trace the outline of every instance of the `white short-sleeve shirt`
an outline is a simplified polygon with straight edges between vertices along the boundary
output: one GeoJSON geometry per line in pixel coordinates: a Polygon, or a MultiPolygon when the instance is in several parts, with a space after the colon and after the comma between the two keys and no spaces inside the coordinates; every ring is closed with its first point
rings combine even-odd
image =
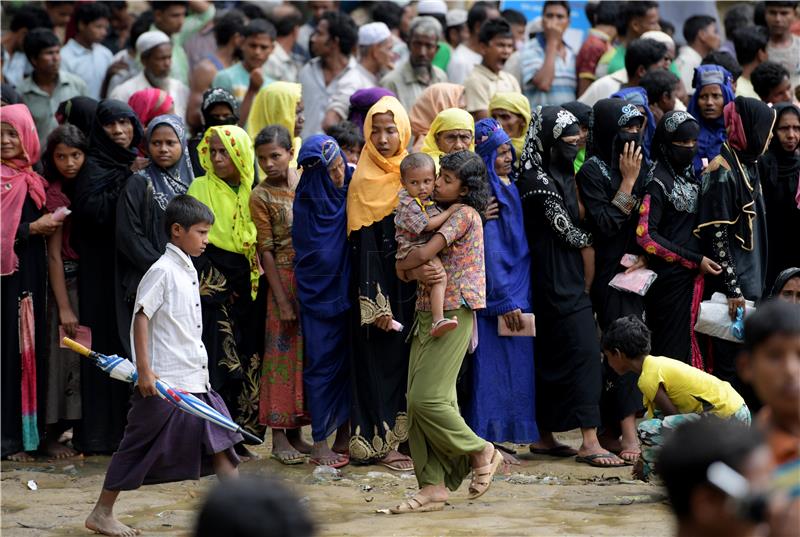
{"type": "MultiPolygon", "coordinates": [[[[148,347],[151,368],[157,376],[174,387],[193,393],[205,393],[209,390],[208,358],[202,339],[202,318],[198,275],[189,257],[177,247],[168,242],[165,252],[144,275],[138,287],[134,312],[142,312],[149,318],[148,347]]],[[[136,360],[132,321],[130,332],[131,344],[134,364],[136,360]]]]}

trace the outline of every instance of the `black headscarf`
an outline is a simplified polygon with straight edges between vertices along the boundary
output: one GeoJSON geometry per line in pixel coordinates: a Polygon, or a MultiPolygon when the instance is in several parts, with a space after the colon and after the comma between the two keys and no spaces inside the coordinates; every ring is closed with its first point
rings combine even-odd
{"type": "MultiPolygon", "coordinates": [[[[587,145],[587,157],[595,157],[613,169],[619,169],[618,157],[622,152],[626,139],[621,134],[621,128],[633,125],[643,125],[644,117],[636,105],[621,99],[601,99],[593,106],[590,130],[590,139],[587,145]]],[[[638,137],[629,135],[631,139],[635,139],[640,142],[641,132],[638,137]]]]}
{"type": "Polygon", "coordinates": [[[699,184],[693,171],[693,159],[697,146],[692,149],[674,146],[672,142],[680,142],[697,139],[700,129],[700,125],[691,115],[684,111],[670,111],[663,116],[655,131],[652,148],[652,153],[655,163],[653,178],[663,190],[665,195],[677,210],[692,213],[696,212],[699,192],[699,184]]]}
{"type": "Polygon", "coordinates": [[[13,85],[4,83],[0,87],[0,100],[5,103],[9,105],[18,104],[23,104],[22,98],[13,85]]]}
{"type": "Polygon", "coordinates": [[[789,280],[796,277],[800,277],[800,268],[796,267],[792,267],[784,270],[778,275],[775,281],[770,294],[770,299],[779,296],[783,288],[789,280]]]}
{"type": "Polygon", "coordinates": [[[734,102],[725,106],[724,113],[725,125],[728,137],[728,145],[735,150],[737,158],[743,163],[750,165],[755,163],[759,156],[763,154],[767,148],[767,142],[774,126],[776,115],[774,110],[760,100],[741,96],[736,98],[734,102]]]}
{"type": "Polygon", "coordinates": [[[592,108],[585,104],[578,101],[572,101],[567,103],[562,104],[561,107],[572,113],[577,119],[579,124],[588,128],[590,124],[592,108]]]}
{"type": "Polygon", "coordinates": [[[78,179],[77,190],[78,201],[87,196],[109,189],[113,183],[120,188],[131,173],[130,167],[137,156],[137,148],[143,136],[143,129],[134,111],[126,104],[116,100],[105,99],[99,102],[89,135],[89,152],[87,162],[84,166],[78,179]],[[125,148],[118,145],[107,135],[103,126],[122,118],[128,118],[133,126],[133,138],[129,147],[125,148]]]}
{"type": "Polygon", "coordinates": [[[90,137],[91,127],[95,117],[98,104],[98,101],[92,98],[83,96],[78,96],[61,102],[56,112],[55,116],[59,124],[69,123],[79,128],[87,138],[90,137]]]}
{"type": "MultiPolygon", "coordinates": [[[[777,165],[777,174],[776,178],[779,184],[788,184],[795,186],[800,175],[800,146],[792,152],[785,151],[775,132],[767,153],[774,158],[777,165]]],[[[787,102],[775,105],[776,116],[775,127],[776,131],[781,118],[785,114],[795,114],[800,120],[800,109],[797,105],[787,102]]]]}

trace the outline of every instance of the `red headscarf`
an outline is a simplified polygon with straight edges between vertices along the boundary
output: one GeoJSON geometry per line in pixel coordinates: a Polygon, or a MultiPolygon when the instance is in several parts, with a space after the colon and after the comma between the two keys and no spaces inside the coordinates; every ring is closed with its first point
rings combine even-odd
{"type": "Polygon", "coordinates": [[[132,108],[140,120],[141,124],[145,128],[152,119],[160,115],[169,114],[174,104],[174,100],[168,93],[163,90],[156,88],[147,88],[136,92],[132,94],[128,101],[128,105],[132,108]]]}
{"type": "Polygon", "coordinates": [[[2,222],[0,226],[0,275],[14,274],[18,267],[18,259],[14,249],[15,238],[20,222],[23,206],[27,196],[30,196],[38,208],[42,209],[46,197],[45,193],[46,181],[31,169],[40,157],[40,144],[34,121],[27,106],[23,104],[0,107],[0,122],[8,124],[15,129],[21,141],[22,153],[17,158],[0,161],[0,209],[2,213],[2,222]]]}

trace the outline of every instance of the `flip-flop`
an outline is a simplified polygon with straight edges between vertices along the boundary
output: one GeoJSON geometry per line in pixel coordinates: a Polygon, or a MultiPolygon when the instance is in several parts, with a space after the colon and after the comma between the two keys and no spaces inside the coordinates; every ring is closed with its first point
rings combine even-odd
{"type": "Polygon", "coordinates": [[[282,464],[287,465],[294,465],[301,464],[305,462],[306,456],[299,452],[294,453],[290,452],[272,452],[269,458],[276,460],[282,464]]]}
{"type": "Polygon", "coordinates": [[[455,330],[458,326],[458,322],[456,317],[449,319],[445,318],[441,319],[433,324],[430,333],[432,337],[439,337],[450,331],[455,330]]]}
{"type": "Polygon", "coordinates": [[[472,474],[472,479],[469,486],[469,491],[468,499],[473,500],[479,498],[488,491],[491,485],[493,477],[502,464],[504,460],[500,451],[495,449],[491,460],[488,465],[478,468],[473,469],[472,474]]]}
{"type": "Polygon", "coordinates": [[[433,501],[428,497],[418,493],[416,496],[404,501],[395,508],[390,508],[389,510],[391,514],[399,514],[416,513],[442,511],[446,503],[443,501],[433,501]]]}
{"type": "Polygon", "coordinates": [[[542,448],[530,447],[529,449],[532,454],[543,455],[562,458],[572,457],[577,455],[578,451],[571,447],[566,445],[561,445],[551,448],[542,448]]]}
{"type": "Polygon", "coordinates": [[[391,470],[403,472],[409,471],[413,471],[413,460],[410,458],[404,458],[402,459],[395,459],[391,461],[378,461],[377,465],[378,464],[387,468],[391,470]],[[404,468],[394,465],[398,462],[412,462],[412,468],[404,468]]]}
{"type": "Polygon", "coordinates": [[[583,456],[575,455],[575,460],[580,463],[584,463],[593,467],[606,468],[623,467],[629,465],[620,459],[619,463],[606,464],[597,462],[598,459],[610,459],[616,456],[610,453],[597,453],[591,455],[583,456]]]}
{"type": "Polygon", "coordinates": [[[321,459],[315,458],[309,458],[309,463],[319,466],[329,466],[333,468],[341,468],[348,465],[350,461],[349,456],[346,456],[345,458],[335,463],[331,464],[324,464],[321,459]]]}

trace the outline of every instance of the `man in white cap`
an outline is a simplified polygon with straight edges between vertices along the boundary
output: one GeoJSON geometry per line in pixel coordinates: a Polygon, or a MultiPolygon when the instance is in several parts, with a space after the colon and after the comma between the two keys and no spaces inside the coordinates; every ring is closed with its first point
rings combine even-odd
{"type": "Polygon", "coordinates": [[[467,10],[457,8],[448,11],[446,15],[446,28],[445,39],[452,48],[458,47],[462,42],[466,42],[469,38],[469,31],[467,25],[467,10]]]}
{"type": "Polygon", "coordinates": [[[173,98],[175,114],[185,119],[189,90],[186,85],[170,76],[172,57],[172,43],[168,35],[157,30],[143,33],[137,40],[135,47],[143,68],[142,72],[118,86],[112,91],[109,97],[127,103],[132,94],[140,90],[151,88],[157,88],[165,91],[173,98]]]}
{"type": "Polygon", "coordinates": [[[362,78],[365,88],[376,87],[381,77],[393,69],[396,56],[393,50],[394,43],[391,31],[384,22],[371,22],[360,27],[358,33],[358,48],[359,62],[357,66],[357,70],[362,78]]]}
{"type": "Polygon", "coordinates": [[[381,80],[380,85],[394,93],[409,112],[420,94],[429,86],[436,83],[447,82],[447,76],[443,70],[432,64],[442,32],[441,26],[436,19],[428,16],[419,16],[412,21],[409,31],[409,58],[381,80]]]}

